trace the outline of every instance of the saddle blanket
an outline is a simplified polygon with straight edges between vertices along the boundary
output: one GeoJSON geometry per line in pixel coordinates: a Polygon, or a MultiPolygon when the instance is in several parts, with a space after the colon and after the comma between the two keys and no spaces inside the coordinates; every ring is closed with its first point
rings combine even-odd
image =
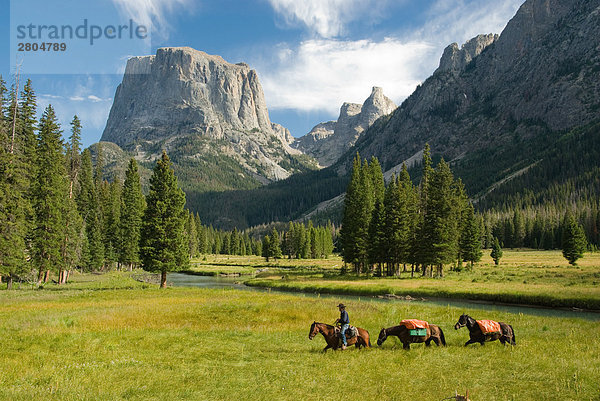
{"type": "Polygon", "coordinates": [[[498,322],[490,320],[477,320],[477,322],[483,334],[493,333],[496,332],[500,332],[501,330],[500,324],[498,322]]]}
{"type": "Polygon", "coordinates": [[[429,326],[428,322],[420,320],[414,319],[405,319],[407,320],[402,320],[399,325],[404,325],[407,329],[411,330],[420,329],[425,329],[429,328],[429,326]]]}

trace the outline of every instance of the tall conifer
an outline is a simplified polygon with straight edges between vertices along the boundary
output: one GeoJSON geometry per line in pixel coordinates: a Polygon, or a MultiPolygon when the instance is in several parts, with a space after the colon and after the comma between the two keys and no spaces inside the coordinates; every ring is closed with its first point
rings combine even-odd
{"type": "Polygon", "coordinates": [[[156,163],[150,181],[150,186],[142,228],[141,251],[141,258],[144,270],[161,273],[161,288],[166,288],[166,276],[167,272],[185,269],[189,264],[189,254],[184,233],[184,228],[186,219],[185,204],[185,195],[179,186],[173,171],[172,163],[164,150],[161,159],[156,163]]]}

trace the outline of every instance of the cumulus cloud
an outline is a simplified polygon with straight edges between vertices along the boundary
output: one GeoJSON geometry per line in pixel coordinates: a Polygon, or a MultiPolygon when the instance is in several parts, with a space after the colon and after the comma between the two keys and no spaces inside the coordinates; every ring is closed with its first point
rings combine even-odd
{"type": "Polygon", "coordinates": [[[119,11],[139,24],[152,27],[153,33],[158,34],[160,39],[164,40],[168,38],[168,33],[171,27],[167,19],[167,15],[179,9],[189,10],[193,5],[192,0],[112,0],[119,11]]]}
{"type": "MultiPolygon", "coordinates": [[[[346,10],[349,4],[359,8],[358,2],[323,1],[294,2],[286,0],[269,0],[276,11],[286,16],[290,22],[301,22],[325,38],[304,41],[296,45],[281,44],[276,54],[267,59],[253,63],[260,73],[268,105],[271,109],[293,109],[303,111],[326,110],[334,115],[344,101],[362,103],[369,94],[371,86],[382,86],[385,94],[399,104],[423,81],[437,68],[443,49],[452,42],[462,43],[481,33],[500,33],[524,0],[461,0],[454,2],[438,0],[426,12],[425,22],[412,32],[393,33],[383,40],[366,39],[355,41],[336,40],[329,38],[339,34],[347,23],[358,15],[346,10]]],[[[364,0],[363,4],[374,6],[372,2],[364,0]]]]}
{"type": "Polygon", "coordinates": [[[264,68],[257,68],[263,72],[261,79],[269,106],[275,109],[294,109],[306,111],[323,110],[335,113],[344,101],[362,103],[369,94],[372,86],[382,86],[386,95],[397,101],[409,95],[419,82],[418,76],[423,64],[431,55],[432,47],[424,42],[404,42],[390,37],[378,42],[368,40],[354,41],[320,40],[307,40],[293,48],[282,46],[272,62],[264,68]]]}
{"type": "Polygon", "coordinates": [[[273,8],[283,19],[286,24],[292,26],[302,25],[308,28],[312,32],[324,38],[331,38],[336,37],[343,33],[347,24],[358,19],[373,18],[377,17],[385,8],[389,0],[304,0],[300,1],[296,0],[268,0],[273,8]]]}

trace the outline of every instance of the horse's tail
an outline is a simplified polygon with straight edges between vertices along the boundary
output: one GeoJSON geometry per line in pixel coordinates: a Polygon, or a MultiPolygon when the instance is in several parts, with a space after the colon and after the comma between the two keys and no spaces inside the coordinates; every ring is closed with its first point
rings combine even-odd
{"type": "Polygon", "coordinates": [[[440,332],[440,336],[441,342],[443,346],[446,346],[446,343],[444,334],[442,329],[438,325],[438,328],[440,332]]]}
{"type": "Polygon", "coordinates": [[[512,326],[513,325],[509,325],[510,329],[511,327],[512,335],[512,345],[516,345],[516,341],[515,332],[512,326]]]}

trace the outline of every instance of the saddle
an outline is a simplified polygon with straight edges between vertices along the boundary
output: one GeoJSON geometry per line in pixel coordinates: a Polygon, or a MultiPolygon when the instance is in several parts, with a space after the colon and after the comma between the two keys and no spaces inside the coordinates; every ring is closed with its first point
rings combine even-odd
{"type": "MultiPolygon", "coordinates": [[[[357,336],[358,336],[358,329],[354,326],[350,325],[348,329],[346,330],[345,334],[346,340],[348,340],[357,336]]],[[[335,335],[341,339],[341,331],[339,327],[335,327],[335,335]]]]}

